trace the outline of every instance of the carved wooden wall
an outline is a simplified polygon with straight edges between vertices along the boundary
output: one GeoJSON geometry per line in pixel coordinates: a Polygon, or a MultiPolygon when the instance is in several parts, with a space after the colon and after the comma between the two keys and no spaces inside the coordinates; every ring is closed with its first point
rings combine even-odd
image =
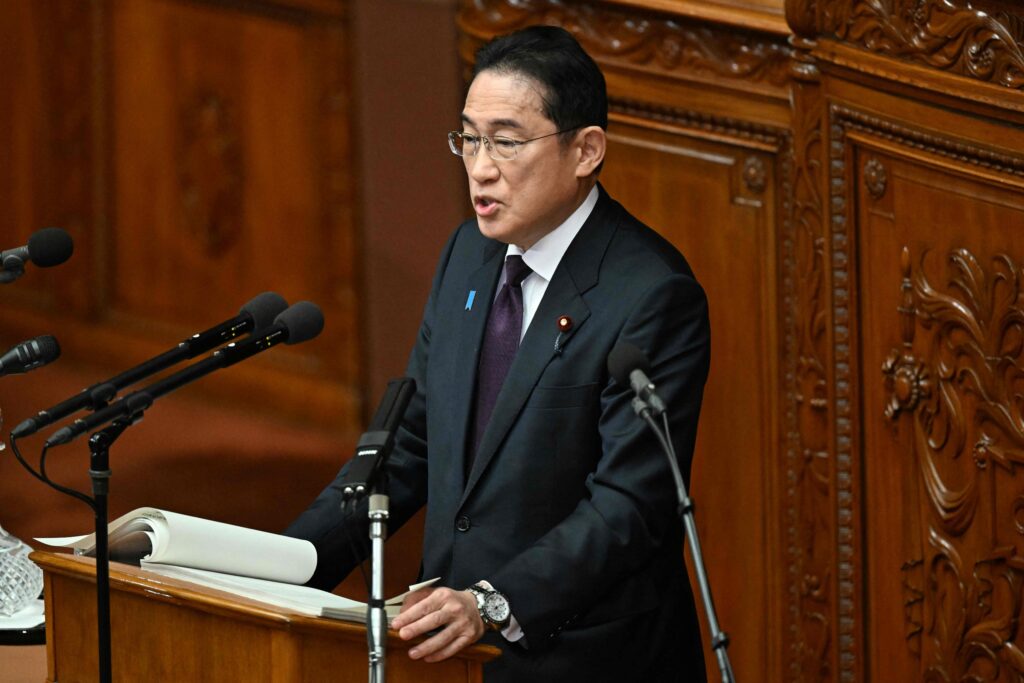
{"type": "Polygon", "coordinates": [[[709,293],[714,334],[712,373],[701,424],[693,488],[712,584],[739,680],[834,681],[1024,681],[1024,421],[1022,410],[1024,347],[1024,93],[1024,14],[1017,3],[973,0],[792,0],[781,23],[781,3],[731,5],[650,0],[464,0],[460,18],[465,59],[484,38],[530,23],[557,23],[573,31],[606,71],[612,108],[611,145],[602,181],[625,205],[682,247],[709,293]]]}
{"type": "Polygon", "coordinates": [[[1022,54],[1024,14],[1009,2],[792,2],[787,8],[799,51],[802,97],[796,109],[810,124],[795,140],[808,148],[807,175],[821,193],[809,202],[815,220],[808,227],[820,237],[825,297],[796,316],[823,315],[819,352],[825,368],[825,399],[820,430],[827,443],[820,488],[802,490],[789,504],[796,510],[820,510],[813,543],[828,549],[817,558],[795,548],[799,574],[828,578],[830,590],[794,614],[792,647],[806,653],[821,624],[829,638],[825,668],[806,662],[797,670],[804,680],[927,680],[1017,681],[1024,677],[1021,631],[1024,542],[1020,511],[1024,480],[1017,470],[1021,445],[1020,384],[1022,299],[1017,274],[1024,251],[1024,156],[1022,54]]]}

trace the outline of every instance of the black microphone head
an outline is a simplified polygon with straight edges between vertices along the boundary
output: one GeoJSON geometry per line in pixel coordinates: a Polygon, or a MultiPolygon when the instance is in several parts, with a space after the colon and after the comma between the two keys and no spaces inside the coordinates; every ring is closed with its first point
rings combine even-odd
{"type": "Polygon", "coordinates": [[[60,356],[61,350],[55,337],[51,335],[44,335],[34,338],[31,342],[36,348],[38,361],[40,365],[52,362],[60,356]]]}
{"type": "Polygon", "coordinates": [[[253,329],[258,331],[271,325],[279,315],[288,308],[288,303],[283,297],[275,292],[267,291],[258,295],[241,307],[239,314],[247,314],[252,318],[254,325],[253,329]]]}
{"type": "Polygon", "coordinates": [[[30,260],[38,267],[49,267],[58,265],[69,259],[73,252],[73,242],[71,237],[63,228],[49,227],[37,231],[30,236],[27,246],[30,260]]]}
{"type": "Polygon", "coordinates": [[[324,324],[324,319],[320,308],[314,303],[307,301],[301,301],[294,304],[278,315],[274,322],[282,325],[288,330],[288,337],[285,343],[290,345],[300,343],[314,338],[322,331],[324,324]]]}
{"type": "Polygon", "coordinates": [[[629,374],[636,369],[642,370],[645,374],[649,374],[649,362],[643,351],[631,343],[625,342],[619,342],[612,350],[608,356],[607,365],[609,373],[622,387],[630,387],[629,374]]]}

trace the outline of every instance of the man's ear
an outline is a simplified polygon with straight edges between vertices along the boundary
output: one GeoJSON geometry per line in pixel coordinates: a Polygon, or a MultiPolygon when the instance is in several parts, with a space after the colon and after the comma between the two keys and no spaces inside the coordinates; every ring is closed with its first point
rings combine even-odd
{"type": "Polygon", "coordinates": [[[576,177],[583,178],[590,176],[597,170],[604,158],[605,154],[607,141],[605,131],[598,126],[588,126],[578,132],[575,143],[578,150],[578,158],[576,170],[576,177]]]}

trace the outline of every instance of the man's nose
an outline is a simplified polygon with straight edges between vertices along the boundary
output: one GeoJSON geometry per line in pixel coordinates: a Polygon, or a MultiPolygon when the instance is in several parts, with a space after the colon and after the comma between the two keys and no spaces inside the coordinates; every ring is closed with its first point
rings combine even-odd
{"type": "Polygon", "coordinates": [[[467,157],[467,172],[474,181],[483,182],[495,179],[501,174],[497,164],[490,156],[485,146],[481,145],[476,154],[471,157],[467,157]]]}

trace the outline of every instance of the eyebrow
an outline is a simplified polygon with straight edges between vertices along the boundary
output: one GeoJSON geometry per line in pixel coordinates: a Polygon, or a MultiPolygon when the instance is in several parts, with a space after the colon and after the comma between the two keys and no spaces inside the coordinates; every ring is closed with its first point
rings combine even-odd
{"type": "MultiPolygon", "coordinates": [[[[493,128],[512,128],[522,130],[523,126],[519,122],[514,119],[494,119],[489,122],[493,128]]],[[[461,117],[462,122],[474,127],[479,127],[467,114],[463,113],[461,117]]]]}

